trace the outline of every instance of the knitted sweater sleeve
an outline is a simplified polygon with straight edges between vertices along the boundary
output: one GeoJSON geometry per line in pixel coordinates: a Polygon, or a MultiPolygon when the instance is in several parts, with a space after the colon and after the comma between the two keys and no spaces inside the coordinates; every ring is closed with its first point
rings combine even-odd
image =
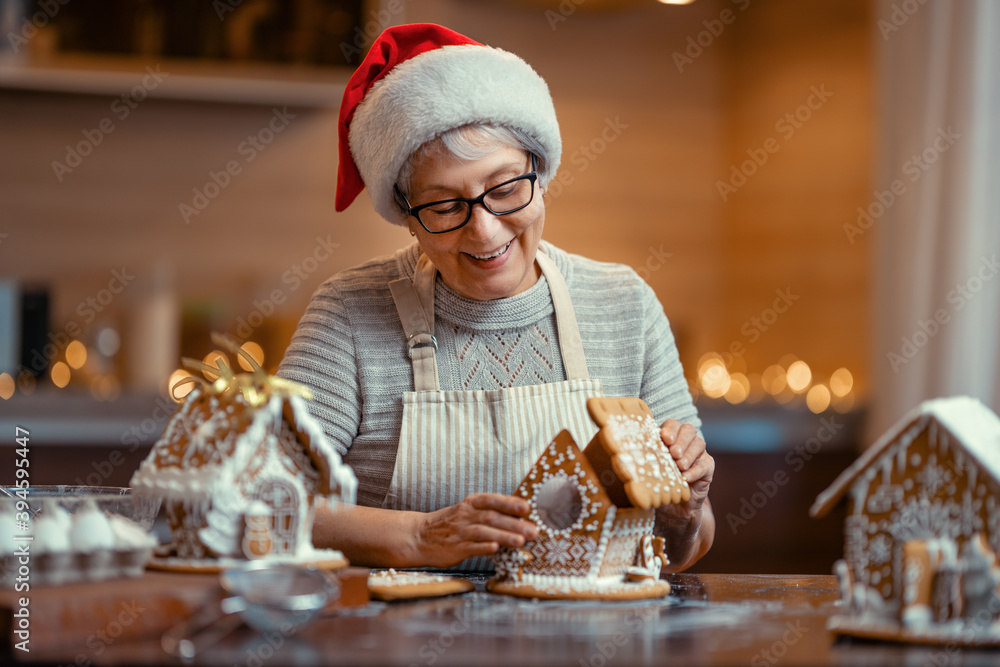
{"type": "Polygon", "coordinates": [[[643,280],[642,285],[642,304],[644,316],[645,348],[641,388],[641,397],[648,404],[659,424],[670,418],[695,426],[701,435],[701,421],[692,400],[671,329],[662,305],[651,288],[643,280]]]}
{"type": "Polygon", "coordinates": [[[314,295],[300,322],[278,370],[278,375],[309,387],[314,394],[313,414],[340,455],[344,456],[357,435],[361,419],[361,395],[354,338],[348,310],[335,283],[329,280],[314,295]]]}

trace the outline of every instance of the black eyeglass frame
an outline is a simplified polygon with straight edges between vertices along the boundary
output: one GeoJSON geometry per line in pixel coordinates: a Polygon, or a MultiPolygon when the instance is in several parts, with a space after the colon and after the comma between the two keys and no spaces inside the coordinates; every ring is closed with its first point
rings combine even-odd
{"type": "Polygon", "coordinates": [[[442,234],[457,230],[466,225],[471,219],[473,208],[477,203],[492,214],[498,216],[508,215],[524,209],[532,203],[534,195],[535,184],[538,176],[536,162],[536,157],[532,152],[531,157],[531,171],[527,173],[504,182],[485,190],[481,195],[475,198],[454,198],[436,201],[414,207],[412,207],[398,186],[394,185],[395,192],[407,209],[408,215],[415,217],[423,229],[431,234],[442,234]],[[445,230],[435,231],[428,229],[419,216],[419,212],[430,207],[445,204],[452,202],[464,202],[468,204],[467,217],[461,224],[445,230]],[[521,180],[529,180],[531,184],[531,195],[526,203],[516,208],[502,212],[495,211],[486,204],[485,199],[491,192],[521,180]]]}

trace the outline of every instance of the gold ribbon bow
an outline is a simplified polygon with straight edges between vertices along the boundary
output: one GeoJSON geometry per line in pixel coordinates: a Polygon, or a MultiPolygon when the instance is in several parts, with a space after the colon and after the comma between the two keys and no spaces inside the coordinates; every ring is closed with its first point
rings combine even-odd
{"type": "Polygon", "coordinates": [[[244,359],[251,368],[253,372],[236,374],[223,358],[218,359],[215,367],[195,359],[182,358],[183,365],[192,370],[200,371],[204,374],[217,376],[216,380],[210,382],[199,377],[189,376],[176,383],[171,389],[171,395],[176,400],[182,400],[174,393],[179,387],[192,383],[200,384],[206,392],[219,395],[240,393],[249,405],[256,408],[267,404],[272,396],[299,396],[308,400],[312,400],[312,392],[308,387],[286,379],[268,375],[250,354],[228,335],[212,333],[211,338],[215,344],[244,359]]]}

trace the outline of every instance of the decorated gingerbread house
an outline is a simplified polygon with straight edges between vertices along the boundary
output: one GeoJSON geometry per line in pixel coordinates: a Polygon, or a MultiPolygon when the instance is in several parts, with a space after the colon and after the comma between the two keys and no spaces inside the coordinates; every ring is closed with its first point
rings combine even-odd
{"type": "Polygon", "coordinates": [[[660,436],[660,428],[645,403],[637,398],[590,398],[587,411],[601,429],[582,452],[568,431],[561,431],[546,448],[514,493],[527,499],[532,509],[529,518],[539,527],[539,536],[518,549],[503,548],[493,556],[497,574],[488,584],[490,591],[530,597],[552,598],[575,597],[605,599],[660,597],[670,592],[669,584],[659,579],[661,566],[668,564],[662,539],[652,535],[657,507],[688,500],[691,492],[660,436]]]}
{"type": "Polygon", "coordinates": [[[171,542],[161,549],[161,557],[179,559],[224,559],[271,558],[326,563],[344,560],[338,551],[313,549],[311,537],[314,513],[318,502],[355,502],[356,479],[309,414],[305,388],[265,374],[257,366],[254,373],[235,375],[223,365],[214,370],[221,376],[209,386],[196,386],[172,417],[163,434],[130,482],[136,494],[162,497],[171,532],[171,542]]]}
{"type": "Polygon", "coordinates": [[[965,644],[999,644],[1000,576],[996,555],[1000,550],[1000,418],[976,399],[958,397],[925,402],[891,428],[817,498],[810,514],[820,517],[844,499],[847,503],[844,558],[835,565],[844,598],[844,612],[831,620],[831,629],[846,634],[895,640],[965,644]]]}

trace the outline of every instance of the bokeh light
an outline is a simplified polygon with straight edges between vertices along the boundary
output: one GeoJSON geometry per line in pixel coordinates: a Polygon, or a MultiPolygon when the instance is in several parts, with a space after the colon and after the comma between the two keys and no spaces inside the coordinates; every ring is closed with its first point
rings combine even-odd
{"type": "Polygon", "coordinates": [[[87,360],[87,350],[83,343],[77,340],[70,342],[66,349],[66,360],[69,367],[76,370],[82,368],[85,364],[87,360]]]}
{"type": "MultiPolygon", "coordinates": [[[[218,369],[220,362],[232,368],[226,355],[222,352],[218,350],[213,350],[206,355],[202,361],[207,365],[218,369]]],[[[213,381],[220,377],[219,373],[213,373],[203,369],[203,374],[208,380],[213,381]]]]}
{"type": "Polygon", "coordinates": [[[852,391],[854,383],[853,377],[849,370],[845,368],[839,368],[831,375],[830,382],[830,387],[833,395],[839,398],[847,396],[852,391]]]}
{"type": "Polygon", "coordinates": [[[189,382],[179,387],[176,386],[184,379],[193,376],[188,371],[181,369],[176,369],[170,376],[168,380],[168,395],[176,402],[180,402],[192,391],[195,383],[189,382]]]}
{"type": "Polygon", "coordinates": [[[111,375],[96,376],[91,383],[91,393],[94,398],[99,401],[113,401],[120,395],[121,387],[117,378],[111,375]]]}
{"type": "Polygon", "coordinates": [[[98,351],[103,355],[107,357],[111,357],[117,353],[120,347],[120,337],[116,330],[109,327],[105,327],[99,331],[96,340],[96,346],[98,351]]]}
{"type": "Polygon", "coordinates": [[[773,364],[765,369],[761,376],[762,386],[767,393],[775,396],[781,393],[787,386],[785,369],[780,364],[773,364]]]}
{"type": "Polygon", "coordinates": [[[68,385],[71,377],[71,371],[69,366],[65,363],[61,361],[54,364],[50,372],[51,379],[54,385],[59,388],[63,388],[68,385]]]}
{"type": "MultiPolygon", "coordinates": [[[[241,347],[241,349],[257,362],[258,365],[263,365],[264,357],[264,353],[262,347],[254,341],[246,341],[241,347]]],[[[247,371],[252,371],[253,369],[241,354],[238,358],[238,362],[241,368],[247,371]]]]}
{"type": "Polygon", "coordinates": [[[732,404],[739,404],[747,400],[750,393],[750,383],[747,377],[742,373],[735,373],[730,376],[730,384],[724,396],[727,401],[732,404]]]}
{"type": "Polygon", "coordinates": [[[729,388],[731,383],[729,374],[725,367],[724,363],[719,359],[707,359],[704,364],[700,364],[700,380],[702,389],[706,395],[712,398],[720,398],[725,395],[729,388]]]}
{"type": "Polygon", "coordinates": [[[831,401],[831,396],[830,392],[824,384],[817,384],[810,388],[807,394],[806,399],[807,406],[811,412],[818,414],[823,412],[829,408],[831,401]]]}
{"type": "Polygon", "coordinates": [[[0,398],[7,400],[13,396],[15,389],[15,382],[12,376],[5,372],[0,374],[0,398]]]}
{"type": "Polygon", "coordinates": [[[812,373],[808,365],[804,362],[800,360],[792,363],[788,368],[786,380],[790,389],[796,393],[801,393],[809,387],[812,379],[812,373]]]}

